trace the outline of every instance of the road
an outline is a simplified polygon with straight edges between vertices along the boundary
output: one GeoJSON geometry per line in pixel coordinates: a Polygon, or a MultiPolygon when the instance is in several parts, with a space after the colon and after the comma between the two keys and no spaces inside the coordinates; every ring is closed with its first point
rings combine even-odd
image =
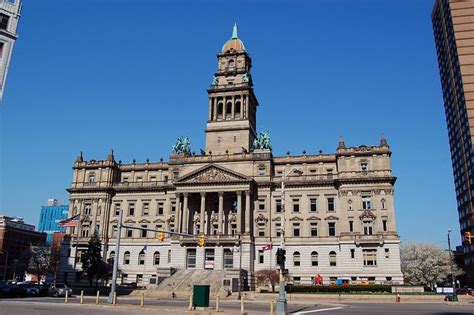
{"type": "MultiPolygon", "coordinates": [[[[146,308],[140,310],[138,298],[119,298],[118,306],[96,306],[94,297],[85,297],[84,305],[80,305],[77,297],[71,298],[68,304],[64,304],[64,300],[60,298],[52,298],[46,297],[41,298],[8,299],[0,300],[0,315],[15,315],[19,314],[36,315],[64,314],[73,315],[94,315],[98,313],[105,315],[129,315],[153,313],[162,315],[191,314],[185,311],[189,302],[182,300],[162,300],[154,299],[146,301],[146,308]]],[[[474,304],[440,303],[348,303],[341,305],[309,304],[289,304],[289,312],[296,315],[327,314],[359,314],[363,315],[372,314],[378,314],[389,315],[393,314],[444,315],[474,314],[474,304]]],[[[269,303],[254,302],[245,304],[247,314],[269,314],[269,303]]],[[[240,308],[239,301],[223,301],[221,305],[223,310],[220,314],[240,314],[240,308]]],[[[106,298],[101,298],[101,304],[106,305],[106,298]]]]}

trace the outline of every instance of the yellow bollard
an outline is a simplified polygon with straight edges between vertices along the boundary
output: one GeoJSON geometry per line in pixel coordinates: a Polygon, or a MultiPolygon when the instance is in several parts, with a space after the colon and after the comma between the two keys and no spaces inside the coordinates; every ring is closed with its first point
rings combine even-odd
{"type": "Polygon", "coordinates": [[[244,315],[245,314],[244,307],[244,300],[242,295],[241,300],[241,314],[244,315]]]}
{"type": "Polygon", "coordinates": [[[113,294],[113,305],[116,305],[117,299],[117,294],[115,291],[113,294]]]}
{"type": "Polygon", "coordinates": [[[144,293],[141,293],[141,300],[140,305],[142,309],[144,306],[144,293]]]}
{"type": "Polygon", "coordinates": [[[81,290],[80,297],[80,304],[83,304],[84,292],[85,291],[81,290]]]}
{"type": "Polygon", "coordinates": [[[190,294],[189,305],[188,310],[192,310],[193,308],[192,301],[193,303],[193,294],[190,294]]]}
{"type": "Polygon", "coordinates": [[[68,301],[68,290],[66,290],[65,297],[65,302],[67,305],[68,301]]]}
{"type": "Polygon", "coordinates": [[[100,291],[97,291],[96,298],[96,305],[99,305],[99,299],[100,291]]]}
{"type": "Polygon", "coordinates": [[[274,315],[274,302],[272,301],[270,301],[270,315],[274,315]]]}
{"type": "Polygon", "coordinates": [[[216,312],[219,312],[220,311],[219,304],[219,293],[216,297],[216,312]]]}

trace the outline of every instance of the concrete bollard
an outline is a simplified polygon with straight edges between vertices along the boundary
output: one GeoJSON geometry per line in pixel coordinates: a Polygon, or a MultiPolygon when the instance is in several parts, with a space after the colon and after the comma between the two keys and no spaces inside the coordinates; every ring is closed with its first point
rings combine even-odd
{"type": "Polygon", "coordinates": [[[80,296],[80,304],[83,304],[84,295],[84,291],[82,290],[81,289],[80,296]]]}
{"type": "Polygon", "coordinates": [[[192,310],[193,308],[192,301],[193,303],[193,294],[190,294],[189,305],[188,310],[192,310]]]}
{"type": "Polygon", "coordinates": [[[141,293],[141,300],[140,305],[142,309],[144,306],[144,293],[141,293]]]}
{"type": "Polygon", "coordinates": [[[115,291],[113,294],[113,305],[116,305],[117,299],[117,294],[115,291]]]}
{"type": "Polygon", "coordinates": [[[242,295],[240,302],[241,300],[241,306],[240,304],[241,308],[241,315],[244,315],[245,314],[244,305],[244,300],[242,295]]]}
{"type": "Polygon", "coordinates": [[[68,290],[66,290],[65,297],[65,302],[67,305],[68,301],[68,290]]]}
{"type": "Polygon", "coordinates": [[[274,315],[274,302],[272,301],[270,301],[270,315],[274,315]]]}
{"type": "Polygon", "coordinates": [[[99,305],[99,299],[100,291],[97,291],[96,298],[96,305],[99,305]]]}
{"type": "Polygon", "coordinates": [[[216,311],[219,312],[220,310],[220,308],[219,305],[220,307],[219,302],[219,294],[217,294],[216,299],[216,311]]]}

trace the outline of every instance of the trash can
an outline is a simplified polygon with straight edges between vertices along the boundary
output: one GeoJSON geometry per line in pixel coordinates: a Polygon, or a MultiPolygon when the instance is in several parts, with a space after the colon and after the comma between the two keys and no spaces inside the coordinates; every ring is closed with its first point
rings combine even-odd
{"type": "Polygon", "coordinates": [[[209,307],[209,303],[210,285],[194,285],[193,288],[193,307],[209,307]]]}

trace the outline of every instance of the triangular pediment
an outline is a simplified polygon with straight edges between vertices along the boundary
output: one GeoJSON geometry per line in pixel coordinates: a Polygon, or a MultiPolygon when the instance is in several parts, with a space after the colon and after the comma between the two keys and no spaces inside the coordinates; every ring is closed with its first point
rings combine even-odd
{"type": "Polygon", "coordinates": [[[321,220],[319,217],[315,216],[312,216],[307,219],[308,221],[312,221],[321,220]]]}
{"type": "Polygon", "coordinates": [[[358,217],[362,220],[363,219],[376,219],[376,215],[375,214],[374,215],[372,211],[368,210],[364,210],[362,214],[358,217]]]}
{"type": "Polygon", "coordinates": [[[327,217],[326,216],[325,220],[338,220],[339,218],[335,216],[332,215],[327,217]]]}
{"type": "Polygon", "coordinates": [[[155,220],[154,219],[153,223],[164,223],[166,222],[162,219],[159,218],[155,220]]]}
{"type": "Polygon", "coordinates": [[[145,219],[142,219],[138,222],[141,223],[151,223],[151,222],[145,219]]]}
{"type": "Polygon", "coordinates": [[[176,181],[175,184],[190,184],[194,183],[199,184],[211,183],[234,182],[247,182],[251,181],[251,178],[239,173],[215,164],[210,164],[183,176],[176,181]]]}
{"type": "Polygon", "coordinates": [[[128,219],[123,222],[127,224],[132,224],[137,223],[135,221],[131,219],[128,219]]]}
{"type": "Polygon", "coordinates": [[[290,217],[289,221],[303,221],[303,219],[299,217],[295,216],[291,218],[290,217]]]}

